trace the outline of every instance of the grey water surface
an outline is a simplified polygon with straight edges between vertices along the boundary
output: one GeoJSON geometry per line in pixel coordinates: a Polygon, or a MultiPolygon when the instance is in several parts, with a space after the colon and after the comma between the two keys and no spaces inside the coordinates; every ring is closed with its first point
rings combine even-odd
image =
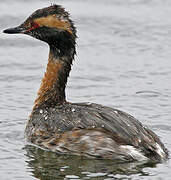
{"type": "Polygon", "coordinates": [[[30,37],[22,35],[11,35],[3,34],[1,30],[18,25],[26,19],[36,9],[48,6],[52,3],[61,4],[69,10],[78,29],[77,54],[70,76],[67,88],[67,100],[74,102],[94,102],[123,110],[133,115],[144,124],[150,127],[161,139],[170,152],[171,150],[171,0],[165,0],[56,0],[52,1],[40,0],[33,1],[15,0],[4,0],[0,2],[0,180],[34,180],[39,179],[44,180],[67,179],[102,179],[109,180],[113,179],[152,180],[171,180],[171,160],[160,164],[146,163],[128,163],[118,164],[109,160],[104,160],[90,159],[72,156],[60,155],[37,148],[27,143],[24,137],[24,130],[35,99],[38,88],[46,66],[48,55],[48,46],[44,43],[30,37]]]}

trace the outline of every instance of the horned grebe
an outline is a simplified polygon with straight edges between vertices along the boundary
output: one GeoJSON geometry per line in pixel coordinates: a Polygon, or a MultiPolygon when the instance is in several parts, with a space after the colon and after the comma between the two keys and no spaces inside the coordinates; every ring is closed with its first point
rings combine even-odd
{"type": "Polygon", "coordinates": [[[156,134],[149,129],[143,126],[140,122],[130,115],[119,110],[92,103],[70,103],[66,101],[65,94],[65,88],[73,60],[76,53],[75,47],[76,43],[76,29],[73,23],[65,9],[58,5],[52,5],[49,7],[41,9],[34,12],[24,23],[17,27],[4,30],[4,33],[14,34],[15,33],[26,34],[43,41],[49,44],[50,50],[47,68],[35,101],[34,106],[25,130],[25,133],[29,141],[37,145],[55,152],[92,157],[111,159],[121,161],[148,160],[161,161],[167,159],[168,155],[168,152],[156,134]]]}

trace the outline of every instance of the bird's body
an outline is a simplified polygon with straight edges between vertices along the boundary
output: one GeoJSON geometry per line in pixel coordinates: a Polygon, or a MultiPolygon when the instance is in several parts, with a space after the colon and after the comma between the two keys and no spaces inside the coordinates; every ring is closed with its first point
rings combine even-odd
{"type": "Polygon", "coordinates": [[[96,157],[107,158],[124,161],[141,160],[147,160],[148,158],[154,160],[160,160],[160,158],[166,156],[164,147],[157,136],[150,130],[144,126],[132,116],[119,110],[92,103],[65,103],[53,107],[38,109],[32,112],[32,114],[26,128],[26,133],[30,141],[42,147],[44,147],[60,153],[66,153],[96,157]],[[160,147],[161,153],[159,150],[160,147]]]}
{"type": "Polygon", "coordinates": [[[35,12],[21,25],[15,28],[5,30],[4,33],[21,33],[30,35],[49,44],[50,50],[47,68],[35,101],[33,109],[25,131],[28,140],[35,144],[56,152],[93,157],[112,159],[121,161],[144,160],[150,159],[156,161],[161,161],[168,158],[168,152],[156,134],[149,129],[143,126],[140,122],[130,115],[119,110],[92,103],[70,103],[66,101],[65,94],[65,88],[75,53],[76,30],[66,11],[58,5],[53,5],[44,9],[40,9],[35,12]]]}

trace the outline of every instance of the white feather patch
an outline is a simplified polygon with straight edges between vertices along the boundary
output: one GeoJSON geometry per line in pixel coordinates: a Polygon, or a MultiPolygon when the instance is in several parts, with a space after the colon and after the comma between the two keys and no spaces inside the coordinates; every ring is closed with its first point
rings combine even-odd
{"type": "Polygon", "coordinates": [[[139,150],[134,147],[130,145],[121,145],[120,148],[124,149],[132,158],[139,161],[145,160],[149,159],[143,155],[144,154],[139,151],[139,150]]]}
{"type": "Polygon", "coordinates": [[[158,143],[156,143],[157,151],[157,152],[161,157],[165,157],[165,153],[161,147],[158,143]]]}

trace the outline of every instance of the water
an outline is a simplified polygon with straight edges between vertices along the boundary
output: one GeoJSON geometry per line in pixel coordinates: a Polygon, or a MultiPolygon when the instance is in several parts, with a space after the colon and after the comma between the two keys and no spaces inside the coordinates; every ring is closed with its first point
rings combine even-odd
{"type": "MultiPolygon", "coordinates": [[[[57,3],[62,4],[70,11],[77,27],[78,27],[77,56],[71,72],[67,89],[67,100],[74,102],[83,102],[87,101],[94,102],[121,109],[131,114],[140,120],[144,124],[148,125],[152,130],[158,134],[168,149],[171,150],[171,109],[171,59],[171,4],[170,0],[91,0],[84,1],[72,0],[58,0],[57,3]]],[[[42,150],[32,146],[25,142],[24,135],[24,131],[27,120],[32,108],[35,97],[47,62],[48,54],[48,46],[44,43],[23,35],[8,35],[0,33],[0,112],[0,174],[2,180],[17,179],[31,180],[40,179],[44,180],[61,179],[104,179],[108,180],[115,179],[131,179],[135,180],[144,179],[170,179],[171,173],[170,169],[171,165],[171,161],[161,164],[144,164],[140,163],[116,164],[112,161],[106,160],[92,160],[84,158],[71,156],[64,156],[42,150]]],[[[49,6],[51,2],[41,0],[33,1],[15,1],[5,0],[0,2],[0,26],[1,30],[19,24],[23,21],[36,9],[49,6]]]]}

